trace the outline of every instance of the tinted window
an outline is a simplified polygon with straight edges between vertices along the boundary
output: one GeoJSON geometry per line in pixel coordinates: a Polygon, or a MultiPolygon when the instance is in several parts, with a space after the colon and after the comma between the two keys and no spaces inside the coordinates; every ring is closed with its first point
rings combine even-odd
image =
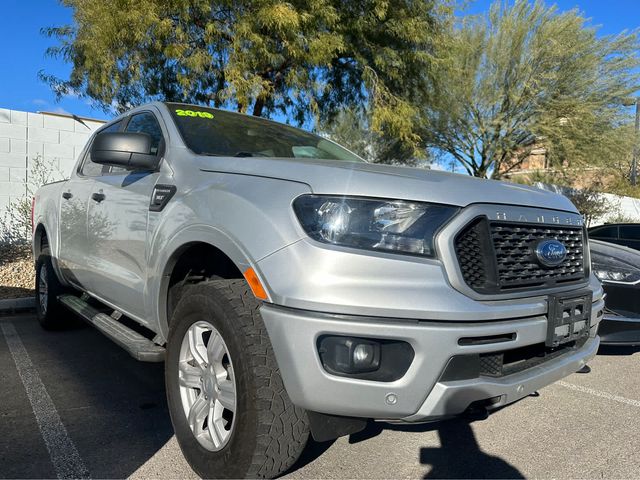
{"type": "Polygon", "coordinates": [[[153,113],[145,112],[138,114],[132,116],[125,130],[126,132],[145,133],[151,136],[152,139],[151,154],[157,154],[159,149],[162,138],[162,132],[159,124],[153,113]]]}
{"type": "Polygon", "coordinates": [[[640,240],[640,225],[629,225],[625,226],[620,226],[620,238],[630,240],[640,240]]]}
{"type": "Polygon", "coordinates": [[[602,227],[594,229],[589,233],[589,236],[595,238],[617,238],[617,226],[605,226],[607,227],[602,227]]]}
{"type": "Polygon", "coordinates": [[[197,154],[217,156],[254,157],[313,158],[357,162],[363,162],[364,160],[340,146],[326,139],[296,128],[263,119],[220,110],[181,104],[167,104],[175,122],[187,146],[197,154]]]}
{"type": "MultiPolygon", "coordinates": [[[[84,176],[98,176],[102,174],[104,170],[104,166],[100,164],[97,164],[91,161],[90,154],[90,146],[86,151],[83,164],[80,170],[80,174],[84,176]]],[[[122,121],[118,121],[100,130],[100,133],[107,132],[118,132],[122,125],[122,121]]]]}

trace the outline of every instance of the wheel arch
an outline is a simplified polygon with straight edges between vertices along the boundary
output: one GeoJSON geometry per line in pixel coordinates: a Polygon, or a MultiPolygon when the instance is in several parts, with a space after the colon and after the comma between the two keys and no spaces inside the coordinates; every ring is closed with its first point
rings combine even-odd
{"type": "Polygon", "coordinates": [[[155,315],[159,322],[159,334],[166,340],[168,335],[170,315],[177,301],[171,299],[171,289],[180,282],[186,279],[186,283],[195,283],[206,278],[244,278],[244,273],[248,268],[253,268],[268,292],[269,291],[251,256],[240,247],[239,243],[235,241],[227,234],[209,226],[199,225],[183,231],[161,248],[158,252],[155,270],[158,280],[156,294],[151,298],[155,298],[155,315]],[[198,270],[193,272],[192,265],[197,266],[198,270]],[[194,274],[195,278],[189,279],[189,275],[194,274]]]}
{"type": "Polygon", "coordinates": [[[46,227],[43,223],[38,223],[34,231],[32,243],[32,247],[33,251],[34,261],[38,258],[42,251],[45,245],[42,241],[46,242],[46,245],[49,245],[48,235],[46,227]]]}

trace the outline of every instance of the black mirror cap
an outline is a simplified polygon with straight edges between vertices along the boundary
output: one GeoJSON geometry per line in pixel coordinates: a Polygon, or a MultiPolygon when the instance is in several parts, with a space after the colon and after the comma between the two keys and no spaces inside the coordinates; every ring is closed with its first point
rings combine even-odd
{"type": "Polygon", "coordinates": [[[134,170],[140,169],[149,170],[156,170],[159,156],[150,153],[152,140],[150,135],[144,133],[122,132],[105,132],[97,134],[91,147],[91,161],[98,164],[118,166],[134,170]]]}

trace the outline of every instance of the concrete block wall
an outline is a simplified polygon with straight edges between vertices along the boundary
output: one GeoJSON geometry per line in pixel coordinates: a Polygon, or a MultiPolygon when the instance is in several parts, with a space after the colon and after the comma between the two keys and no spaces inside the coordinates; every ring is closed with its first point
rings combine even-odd
{"type": "Polygon", "coordinates": [[[91,133],[105,122],[95,120],[45,112],[35,113],[0,108],[0,219],[4,213],[6,206],[11,200],[26,196],[30,170],[34,159],[42,158],[47,165],[52,164],[56,171],[56,179],[68,178],[77,159],[91,133]]]}

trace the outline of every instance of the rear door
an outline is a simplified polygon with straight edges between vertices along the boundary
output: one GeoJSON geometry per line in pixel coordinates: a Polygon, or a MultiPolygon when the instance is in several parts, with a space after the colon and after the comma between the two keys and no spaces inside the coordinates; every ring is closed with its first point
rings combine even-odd
{"type": "MultiPolygon", "coordinates": [[[[88,240],[91,247],[92,266],[91,281],[93,291],[106,302],[128,313],[145,324],[147,316],[144,305],[144,293],[147,276],[147,231],[150,200],[159,175],[158,171],[132,171],[119,167],[108,167],[109,171],[94,180],[93,191],[94,199],[89,199],[88,218],[88,240]],[[105,223],[110,226],[106,229],[97,227],[105,223]]],[[[124,131],[147,133],[152,137],[152,151],[161,157],[164,146],[164,135],[158,119],[151,110],[134,114],[126,119],[124,131]]]]}

